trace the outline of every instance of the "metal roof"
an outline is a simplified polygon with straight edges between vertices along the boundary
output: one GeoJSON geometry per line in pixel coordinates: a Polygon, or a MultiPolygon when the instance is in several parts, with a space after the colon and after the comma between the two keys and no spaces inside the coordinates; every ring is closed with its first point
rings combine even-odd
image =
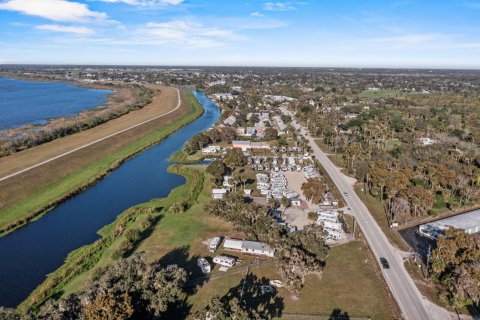
{"type": "Polygon", "coordinates": [[[229,249],[241,250],[243,242],[242,240],[229,239],[225,239],[223,247],[229,249]]]}
{"type": "Polygon", "coordinates": [[[232,144],[237,145],[244,145],[249,146],[251,142],[249,141],[234,140],[233,142],[232,140],[232,144]]]}
{"type": "Polygon", "coordinates": [[[260,242],[250,241],[243,241],[242,248],[243,249],[252,249],[258,251],[265,251],[272,252],[274,251],[271,247],[266,244],[260,242]]]}
{"type": "Polygon", "coordinates": [[[433,222],[426,224],[435,227],[444,229],[445,227],[450,226],[459,229],[468,230],[476,227],[480,227],[480,209],[478,209],[473,211],[455,216],[443,219],[433,222]]]}

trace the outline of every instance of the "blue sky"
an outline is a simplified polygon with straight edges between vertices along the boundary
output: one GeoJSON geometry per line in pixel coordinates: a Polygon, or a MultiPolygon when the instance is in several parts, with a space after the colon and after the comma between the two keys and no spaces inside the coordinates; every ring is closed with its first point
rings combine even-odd
{"type": "Polygon", "coordinates": [[[176,0],[0,0],[0,63],[99,64],[172,65],[303,66],[338,67],[412,67],[435,68],[480,68],[480,0],[413,0],[385,1],[363,0],[308,0],[304,1],[176,0]]]}

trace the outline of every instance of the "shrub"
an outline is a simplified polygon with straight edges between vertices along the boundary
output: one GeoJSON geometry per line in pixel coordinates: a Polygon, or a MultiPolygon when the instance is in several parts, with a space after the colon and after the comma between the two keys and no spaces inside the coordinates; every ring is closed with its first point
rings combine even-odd
{"type": "Polygon", "coordinates": [[[135,243],[139,239],[141,234],[140,230],[136,229],[128,229],[125,234],[125,238],[131,243],[135,243]]]}

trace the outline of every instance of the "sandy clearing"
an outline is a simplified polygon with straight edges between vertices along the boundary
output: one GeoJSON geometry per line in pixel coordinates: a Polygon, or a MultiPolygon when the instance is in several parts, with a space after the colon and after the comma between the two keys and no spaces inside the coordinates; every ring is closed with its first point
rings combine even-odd
{"type": "Polygon", "coordinates": [[[162,92],[154,95],[152,103],[139,110],[135,110],[121,117],[100,125],[88,130],[54,140],[50,142],[1,158],[0,159],[0,177],[4,177],[16,172],[60,155],[60,154],[71,151],[84,145],[135,125],[159,115],[164,114],[174,109],[177,104],[177,92],[175,88],[156,85],[151,85],[152,88],[162,92]]]}

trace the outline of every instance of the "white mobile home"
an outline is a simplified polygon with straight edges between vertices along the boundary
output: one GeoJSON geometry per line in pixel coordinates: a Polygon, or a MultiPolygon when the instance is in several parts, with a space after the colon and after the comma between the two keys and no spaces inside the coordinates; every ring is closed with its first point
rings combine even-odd
{"type": "Polygon", "coordinates": [[[228,267],[232,267],[235,265],[236,261],[237,260],[233,257],[225,256],[226,255],[221,255],[213,258],[213,262],[222,266],[228,267]]]}
{"type": "Polygon", "coordinates": [[[276,251],[266,244],[259,242],[251,241],[247,241],[232,239],[226,239],[223,244],[224,249],[249,254],[266,256],[270,257],[274,257],[274,251],[276,251]]]}
{"type": "Polygon", "coordinates": [[[220,200],[224,198],[227,192],[227,190],[223,188],[221,189],[212,189],[212,193],[213,199],[220,200]]]}

